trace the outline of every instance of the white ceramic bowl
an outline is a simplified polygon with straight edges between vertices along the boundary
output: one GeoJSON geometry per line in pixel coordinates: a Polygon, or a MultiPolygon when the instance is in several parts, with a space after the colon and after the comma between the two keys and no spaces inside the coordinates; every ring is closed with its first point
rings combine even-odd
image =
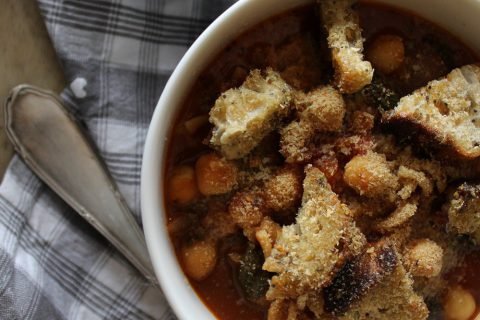
{"type": "MultiPolygon", "coordinates": [[[[197,77],[209,63],[228,43],[245,30],[270,17],[294,7],[312,2],[314,0],[240,0],[212,23],[194,43],[177,66],[166,86],[155,110],[148,133],[144,153],[141,179],[142,209],[143,224],[147,243],[155,271],[166,297],[179,318],[192,320],[215,319],[190,286],[178,263],[166,229],[163,175],[169,136],[176,114],[197,77]]],[[[384,3],[407,9],[443,27],[462,40],[473,49],[480,53],[480,38],[477,33],[480,28],[480,0],[379,0],[375,2],[384,3]]]]}

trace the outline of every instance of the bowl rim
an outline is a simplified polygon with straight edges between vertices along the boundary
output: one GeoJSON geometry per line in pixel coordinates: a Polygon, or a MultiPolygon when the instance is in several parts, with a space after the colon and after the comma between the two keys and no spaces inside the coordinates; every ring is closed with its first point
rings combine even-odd
{"type": "MultiPolygon", "coordinates": [[[[281,8],[264,15],[254,12],[258,7],[264,7],[280,0],[239,0],[218,17],[197,39],[187,51],[176,67],[165,87],[154,111],[145,141],[141,172],[141,206],[143,226],[148,249],[157,278],[169,304],[180,319],[215,319],[213,313],[204,303],[191,286],[189,281],[182,271],[166,228],[163,178],[167,151],[169,142],[168,138],[177,115],[178,108],[182,105],[185,95],[199,75],[210,62],[212,58],[234,38],[250,27],[261,21],[291,8],[314,2],[316,0],[283,0],[281,8]],[[258,16],[257,20],[246,15],[250,13],[258,16]],[[247,20],[254,21],[249,24],[247,20]]],[[[475,39],[467,25],[461,21],[455,23],[454,28],[447,28],[448,24],[433,17],[440,16],[438,10],[446,12],[458,5],[457,1],[453,4],[447,0],[430,0],[425,2],[442,3],[442,8],[431,9],[417,0],[366,0],[370,2],[380,2],[412,11],[440,26],[465,42],[467,46],[480,53],[480,40],[465,41],[464,32],[468,39],[475,39]]],[[[475,12],[480,12],[480,0],[460,0],[466,8],[458,9],[462,14],[469,17],[469,21],[474,21],[471,15],[475,12]]]]}

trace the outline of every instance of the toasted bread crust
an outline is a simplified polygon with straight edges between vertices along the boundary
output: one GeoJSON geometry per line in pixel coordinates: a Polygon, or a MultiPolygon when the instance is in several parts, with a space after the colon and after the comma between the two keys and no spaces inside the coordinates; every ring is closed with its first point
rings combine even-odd
{"type": "Polygon", "coordinates": [[[409,136],[414,137],[425,147],[444,156],[463,159],[474,159],[480,156],[480,104],[480,65],[466,65],[461,68],[455,69],[443,79],[433,81],[409,95],[402,98],[395,109],[385,114],[383,121],[389,125],[392,130],[398,130],[400,134],[408,133],[409,136]]]}
{"type": "Polygon", "coordinates": [[[299,119],[292,122],[281,130],[280,152],[284,155],[287,163],[308,161],[310,157],[307,151],[307,147],[316,132],[339,132],[342,128],[346,110],[345,102],[341,94],[334,88],[330,86],[324,86],[315,89],[305,94],[298,94],[295,100],[296,107],[299,111],[299,119]]]}
{"type": "Polygon", "coordinates": [[[335,276],[332,283],[324,291],[325,307],[325,311],[338,315],[344,314],[355,302],[359,300],[372,288],[393,272],[394,269],[399,262],[394,247],[386,242],[380,242],[368,246],[361,255],[352,260],[347,262],[335,276]]]}
{"type": "Polygon", "coordinates": [[[388,319],[411,320],[423,320],[427,319],[429,312],[425,303],[421,297],[414,292],[413,287],[413,281],[408,273],[405,269],[402,264],[398,264],[392,273],[374,287],[361,299],[350,308],[340,319],[345,320],[379,320],[388,319]]]}
{"type": "Polygon", "coordinates": [[[328,44],[332,52],[332,60],[335,70],[335,83],[341,92],[350,94],[359,91],[365,86],[371,83],[373,76],[373,69],[371,63],[363,60],[363,44],[364,40],[361,34],[362,31],[358,22],[358,15],[352,10],[351,6],[357,1],[353,0],[318,0],[319,5],[323,22],[328,34],[328,44]]]}
{"type": "Polygon", "coordinates": [[[277,273],[272,279],[270,288],[267,294],[267,299],[272,300],[289,298],[295,299],[303,295],[316,292],[331,281],[333,274],[345,258],[353,254],[358,254],[365,243],[365,238],[355,226],[346,206],[340,202],[337,196],[331,189],[323,173],[317,168],[307,167],[303,193],[302,206],[296,218],[296,224],[283,227],[270,256],[266,260],[263,267],[267,271],[277,273]]]}
{"type": "Polygon", "coordinates": [[[444,209],[448,215],[449,221],[449,231],[456,233],[469,235],[477,244],[480,243],[480,184],[478,183],[465,182],[452,191],[449,196],[449,199],[445,205],[444,209]]]}
{"type": "Polygon", "coordinates": [[[281,78],[278,73],[269,68],[263,73],[259,70],[253,70],[242,85],[238,88],[227,90],[218,98],[210,112],[209,120],[214,126],[210,143],[216,148],[228,159],[238,159],[248,154],[270,132],[274,130],[282,118],[289,114],[292,100],[292,88],[281,78]]]}

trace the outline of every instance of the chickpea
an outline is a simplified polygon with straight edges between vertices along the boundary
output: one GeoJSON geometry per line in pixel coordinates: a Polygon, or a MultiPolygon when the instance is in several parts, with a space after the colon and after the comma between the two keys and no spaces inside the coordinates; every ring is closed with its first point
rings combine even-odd
{"type": "Polygon", "coordinates": [[[217,258],[217,254],[215,244],[214,242],[200,241],[189,246],[183,247],[181,251],[181,260],[183,264],[186,274],[190,277],[198,281],[202,280],[209,276],[214,269],[216,264],[217,258]]]}
{"type": "Polygon", "coordinates": [[[405,56],[405,52],[403,40],[401,37],[389,34],[384,34],[375,38],[368,48],[367,53],[367,58],[372,64],[372,65],[382,73],[389,74],[397,70],[403,63],[405,56]]]}
{"type": "Polygon", "coordinates": [[[206,115],[201,115],[192,118],[184,122],[185,129],[186,129],[189,134],[193,135],[198,132],[201,128],[208,124],[208,116],[206,115]]]}
{"type": "Polygon", "coordinates": [[[474,313],[476,309],[476,304],[474,298],[471,293],[459,286],[450,289],[446,297],[444,307],[445,315],[448,320],[467,320],[471,318],[474,313]]]}
{"type": "Polygon", "coordinates": [[[442,268],[443,254],[443,249],[436,243],[428,239],[423,239],[412,242],[408,245],[404,257],[405,263],[410,272],[415,276],[430,277],[434,277],[440,274],[442,268]]]}
{"type": "Polygon", "coordinates": [[[262,222],[260,226],[256,230],[255,236],[263,252],[265,257],[269,257],[277,238],[281,231],[281,227],[276,223],[268,217],[265,217],[262,222]]]}
{"type": "Polygon", "coordinates": [[[212,195],[217,195],[227,193],[233,189],[237,182],[237,169],[235,165],[213,153],[203,155],[196,161],[195,170],[198,188],[202,194],[207,196],[212,195]]]}
{"type": "Polygon", "coordinates": [[[174,168],[171,176],[168,183],[168,187],[167,191],[168,197],[170,201],[175,201],[179,203],[184,204],[188,203],[195,199],[199,194],[195,176],[195,170],[190,166],[183,165],[174,168]]]}

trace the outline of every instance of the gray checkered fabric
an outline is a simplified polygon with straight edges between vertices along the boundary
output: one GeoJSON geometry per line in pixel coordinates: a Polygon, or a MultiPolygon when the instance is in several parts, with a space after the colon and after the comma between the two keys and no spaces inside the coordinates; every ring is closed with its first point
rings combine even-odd
{"type": "MultiPolygon", "coordinates": [[[[61,96],[80,120],[84,122],[125,198],[140,224],[140,171],[144,141],[152,113],[169,75],[190,44],[214,18],[232,4],[233,0],[37,0],[70,85],[61,96]],[[78,87],[78,83],[85,84],[84,89],[78,87]]],[[[14,158],[0,187],[0,319],[175,319],[160,291],[148,284],[108,242],[61,200],[32,173],[19,158],[14,158]]]]}

